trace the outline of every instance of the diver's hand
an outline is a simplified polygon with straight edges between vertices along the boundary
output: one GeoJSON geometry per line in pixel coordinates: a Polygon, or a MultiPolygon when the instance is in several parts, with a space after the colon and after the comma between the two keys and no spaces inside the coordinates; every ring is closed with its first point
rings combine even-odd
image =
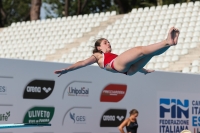
{"type": "Polygon", "coordinates": [[[151,73],[155,71],[156,70],[150,70],[146,69],[145,75],[149,73],[151,73]]]}
{"type": "Polygon", "coordinates": [[[53,73],[58,74],[59,74],[58,77],[59,77],[63,74],[65,74],[69,71],[65,69],[61,69],[63,70],[57,70],[53,73]]]}

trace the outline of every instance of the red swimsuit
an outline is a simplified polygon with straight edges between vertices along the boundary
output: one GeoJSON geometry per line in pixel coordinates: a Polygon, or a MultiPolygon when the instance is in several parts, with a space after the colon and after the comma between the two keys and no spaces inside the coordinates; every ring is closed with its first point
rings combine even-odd
{"type": "MultiPolygon", "coordinates": [[[[119,55],[117,55],[112,53],[103,53],[104,55],[104,67],[105,69],[106,65],[110,64],[111,68],[115,70],[116,71],[117,71],[114,67],[114,63],[113,63],[115,58],[119,55]]],[[[123,73],[127,75],[127,72],[125,72],[123,73]]]]}

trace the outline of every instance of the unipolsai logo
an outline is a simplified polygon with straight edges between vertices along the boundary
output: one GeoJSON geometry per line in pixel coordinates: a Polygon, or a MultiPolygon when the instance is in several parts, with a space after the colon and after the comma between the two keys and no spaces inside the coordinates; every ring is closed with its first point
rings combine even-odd
{"type": "Polygon", "coordinates": [[[159,103],[159,127],[160,125],[159,129],[160,133],[164,133],[168,132],[173,133],[180,132],[185,129],[188,129],[189,121],[189,100],[187,99],[179,99],[171,98],[173,99],[165,98],[160,98],[159,103]]]}
{"type": "Polygon", "coordinates": [[[8,121],[8,119],[10,116],[10,111],[9,111],[7,112],[6,112],[2,114],[0,114],[0,121],[8,121]]]}
{"type": "Polygon", "coordinates": [[[71,119],[72,119],[74,123],[79,124],[85,124],[86,122],[86,116],[82,115],[76,115],[75,113],[71,113],[71,111],[69,114],[71,119]]]}
{"type": "Polygon", "coordinates": [[[71,87],[71,85],[68,89],[68,95],[71,96],[88,96],[89,94],[89,88],[83,87],[79,88],[75,87],[71,87]]]}
{"type": "Polygon", "coordinates": [[[30,109],[30,111],[29,109],[25,115],[23,122],[24,123],[49,123],[53,117],[55,108],[53,107],[34,107],[30,109]]]}
{"type": "Polygon", "coordinates": [[[90,81],[73,81],[69,83],[68,83],[63,92],[63,94],[62,99],[63,97],[63,100],[66,95],[71,96],[81,96],[88,97],[89,95],[89,89],[91,85],[92,82],[90,81]]]}
{"type": "Polygon", "coordinates": [[[7,94],[7,90],[6,86],[0,86],[0,95],[6,95],[7,94]]]}

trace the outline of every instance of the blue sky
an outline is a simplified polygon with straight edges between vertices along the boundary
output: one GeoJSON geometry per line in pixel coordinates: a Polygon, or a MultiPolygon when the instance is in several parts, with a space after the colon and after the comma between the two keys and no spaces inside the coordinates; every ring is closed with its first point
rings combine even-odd
{"type": "Polygon", "coordinates": [[[44,6],[42,6],[41,9],[41,14],[40,15],[41,19],[45,19],[46,14],[45,11],[44,6]]]}
{"type": "MultiPolygon", "coordinates": [[[[47,12],[46,14],[45,7],[49,9],[50,11],[51,8],[50,7],[51,5],[43,2],[41,8],[41,12],[40,10],[41,14],[40,12],[41,21],[43,19],[45,19],[47,12]]],[[[58,17],[57,16],[51,9],[51,16],[53,13],[54,17],[58,17]]]]}

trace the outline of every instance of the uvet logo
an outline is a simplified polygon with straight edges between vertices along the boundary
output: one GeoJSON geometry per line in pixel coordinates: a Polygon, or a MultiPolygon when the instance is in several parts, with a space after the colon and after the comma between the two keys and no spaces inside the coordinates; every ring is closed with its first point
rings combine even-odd
{"type": "Polygon", "coordinates": [[[120,102],[118,101],[122,100],[126,93],[127,87],[127,85],[121,84],[110,84],[108,85],[103,89],[100,97],[100,101],[103,102],[120,102]]]}

